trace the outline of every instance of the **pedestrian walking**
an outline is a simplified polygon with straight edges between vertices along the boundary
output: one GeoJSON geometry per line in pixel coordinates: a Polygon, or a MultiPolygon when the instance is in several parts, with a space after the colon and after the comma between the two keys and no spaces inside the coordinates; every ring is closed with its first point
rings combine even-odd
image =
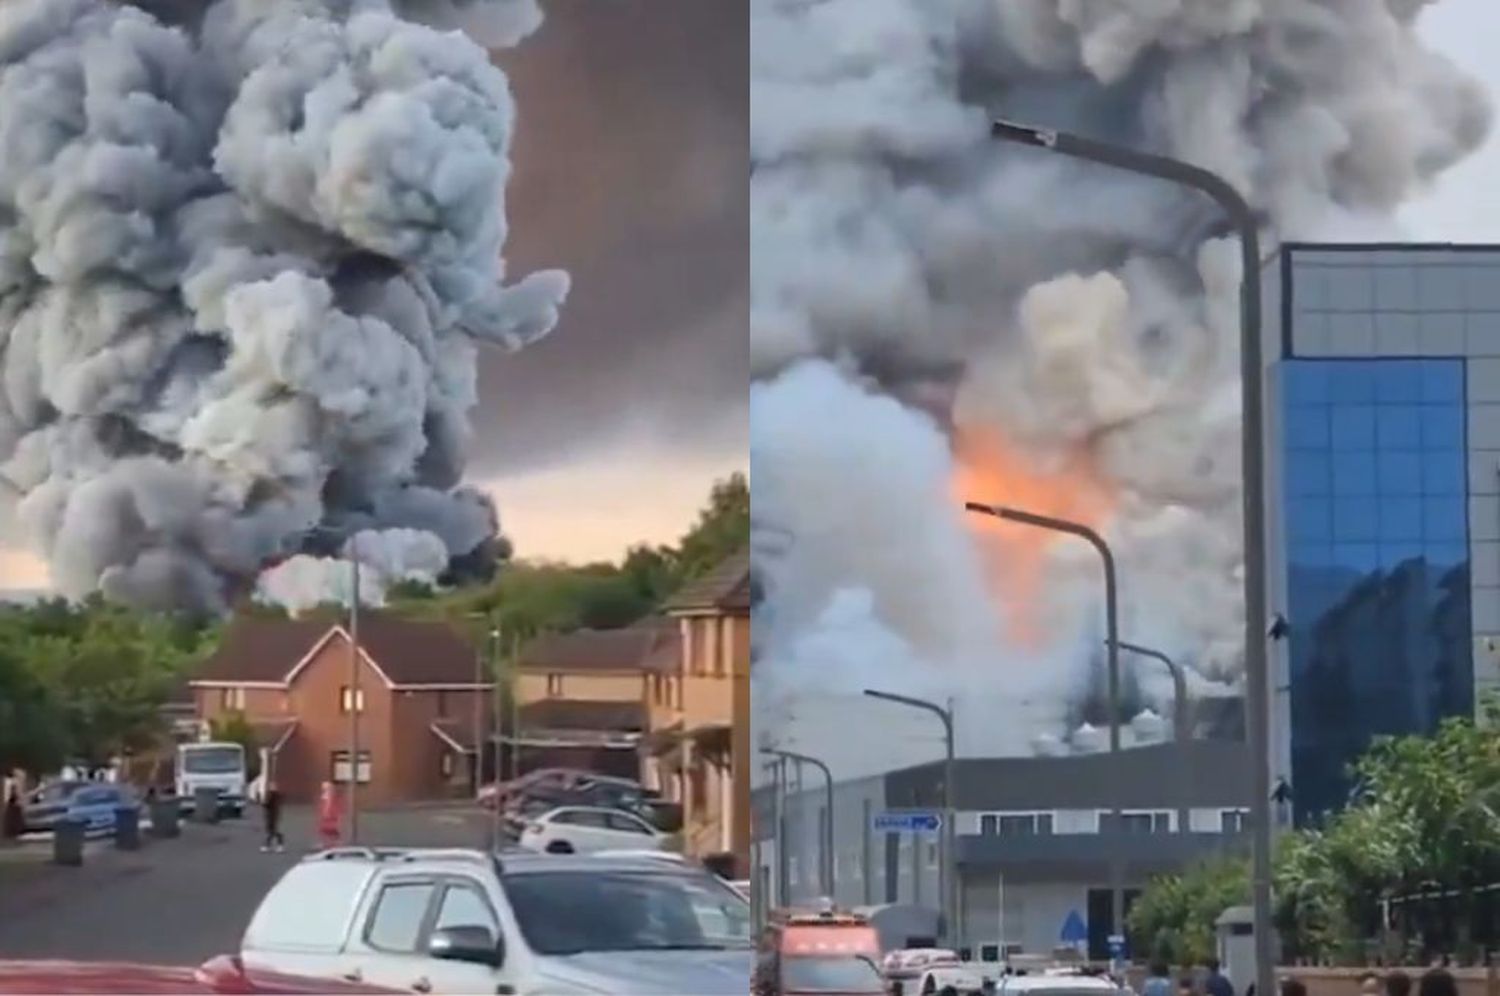
{"type": "Polygon", "coordinates": [[[284,850],[285,842],[280,827],[282,807],[282,798],[279,789],[274,781],[267,780],[261,801],[264,819],[265,839],[261,851],[266,852],[273,851],[280,852],[284,850]]]}
{"type": "Polygon", "coordinates": [[[19,788],[14,784],[9,787],[4,807],[3,824],[3,835],[6,839],[15,840],[20,838],[25,832],[25,820],[23,808],[20,799],[19,788]]]}
{"type": "Polygon", "coordinates": [[[318,831],[320,842],[325,849],[337,846],[341,836],[341,809],[335,787],[330,781],[322,784],[318,813],[318,831]]]}
{"type": "Polygon", "coordinates": [[[1235,996],[1234,987],[1230,980],[1222,974],[1220,963],[1217,958],[1209,958],[1204,962],[1207,973],[1204,984],[1204,991],[1207,996],[1235,996]]]}

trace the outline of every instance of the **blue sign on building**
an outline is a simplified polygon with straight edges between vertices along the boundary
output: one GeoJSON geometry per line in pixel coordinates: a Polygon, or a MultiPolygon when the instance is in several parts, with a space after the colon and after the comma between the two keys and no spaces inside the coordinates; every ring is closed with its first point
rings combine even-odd
{"type": "Polygon", "coordinates": [[[931,811],[898,811],[877,813],[872,818],[872,829],[878,833],[935,833],[942,827],[942,814],[931,811]]]}
{"type": "Polygon", "coordinates": [[[1089,934],[1087,924],[1076,909],[1070,911],[1063,924],[1060,934],[1060,943],[1072,945],[1087,943],[1089,934]]]}

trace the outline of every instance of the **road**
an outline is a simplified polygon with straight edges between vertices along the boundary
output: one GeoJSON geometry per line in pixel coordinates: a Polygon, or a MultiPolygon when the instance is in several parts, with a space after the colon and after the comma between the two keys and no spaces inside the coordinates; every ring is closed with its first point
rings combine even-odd
{"type": "MultiPolygon", "coordinates": [[[[97,844],[81,869],[44,865],[0,868],[0,958],[65,958],[138,961],[194,965],[214,955],[235,950],[245,926],[259,900],[285,869],[314,847],[311,812],[293,808],[285,816],[288,850],[281,854],[261,854],[259,813],[213,826],[186,825],[180,839],[147,842],[140,852],[125,853],[97,844]]],[[[471,810],[422,809],[361,814],[361,843],[401,846],[474,846],[485,838],[485,817],[471,810]]]]}

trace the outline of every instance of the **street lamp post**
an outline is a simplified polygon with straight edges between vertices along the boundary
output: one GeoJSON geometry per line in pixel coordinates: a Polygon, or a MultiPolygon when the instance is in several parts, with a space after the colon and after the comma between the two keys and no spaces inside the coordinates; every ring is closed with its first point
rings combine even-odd
{"type": "Polygon", "coordinates": [[[1271,915],[1271,779],[1269,749],[1269,668],[1263,627],[1267,621],[1265,550],[1266,537],[1263,420],[1260,260],[1258,220],[1247,201],[1231,184],[1210,171],[1177,160],[1094,141],[1076,135],[995,120],[991,137],[1159,179],[1197,190],[1214,200],[1230,221],[1239,238],[1242,262],[1240,305],[1240,351],[1242,403],[1242,502],[1244,571],[1246,714],[1252,777],[1252,894],[1257,992],[1270,996],[1275,986],[1271,915]]]}
{"type": "Polygon", "coordinates": [[[926,700],[873,689],[864,689],[863,694],[868,697],[926,711],[938,717],[943,724],[945,740],[945,761],[943,783],[943,798],[944,820],[940,832],[943,854],[940,892],[948,936],[956,943],[961,936],[958,915],[954,821],[955,817],[954,800],[955,744],[953,713],[951,709],[926,700]]]}
{"type": "Polygon", "coordinates": [[[1180,666],[1161,651],[1125,641],[1120,641],[1120,649],[1158,661],[1169,670],[1174,684],[1174,740],[1177,747],[1182,770],[1179,787],[1178,834],[1188,834],[1189,828],[1190,757],[1188,753],[1191,735],[1185,674],[1180,666]]]}
{"type": "MultiPolygon", "coordinates": [[[[1075,536],[1088,542],[1099,554],[1103,566],[1105,597],[1107,669],[1109,708],[1109,750],[1116,774],[1111,780],[1111,807],[1114,832],[1122,835],[1124,829],[1119,786],[1121,782],[1119,775],[1121,744],[1120,713],[1120,685],[1118,627],[1118,588],[1114,557],[1111,548],[1099,533],[1084,524],[1014,508],[969,501],[965,503],[965,510],[1022,524],[1075,536]]],[[[1119,855],[1119,842],[1111,847],[1110,861],[1112,929],[1117,934],[1124,933],[1124,867],[1119,855]]]]}
{"type": "Polygon", "coordinates": [[[836,869],[834,853],[835,838],[834,827],[834,780],[829,766],[822,761],[809,755],[765,746],[762,750],[763,754],[813,766],[819,770],[825,781],[825,802],[826,814],[820,846],[822,853],[819,878],[825,895],[832,899],[836,892],[836,869]]]}

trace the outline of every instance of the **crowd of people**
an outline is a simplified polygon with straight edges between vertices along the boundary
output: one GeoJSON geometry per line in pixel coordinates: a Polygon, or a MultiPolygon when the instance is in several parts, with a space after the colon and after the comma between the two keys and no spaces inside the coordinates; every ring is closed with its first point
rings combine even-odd
{"type": "MultiPolygon", "coordinates": [[[[1220,964],[1216,959],[1209,959],[1204,965],[1206,972],[1200,981],[1190,974],[1181,975],[1174,983],[1171,977],[1171,968],[1164,962],[1152,962],[1140,996],[1237,996],[1233,984],[1222,972],[1220,964]]],[[[1366,973],[1360,980],[1360,996],[1412,996],[1413,978],[1404,971],[1397,969],[1382,974],[1374,971],[1366,973]]],[[[1416,996],[1460,996],[1454,975],[1444,968],[1434,967],[1423,973],[1416,984],[1416,996]]],[[[1278,996],[1308,996],[1307,984],[1294,977],[1288,977],[1280,980],[1278,996]]],[[[1243,996],[1256,996],[1253,982],[1247,988],[1243,996]]]]}

